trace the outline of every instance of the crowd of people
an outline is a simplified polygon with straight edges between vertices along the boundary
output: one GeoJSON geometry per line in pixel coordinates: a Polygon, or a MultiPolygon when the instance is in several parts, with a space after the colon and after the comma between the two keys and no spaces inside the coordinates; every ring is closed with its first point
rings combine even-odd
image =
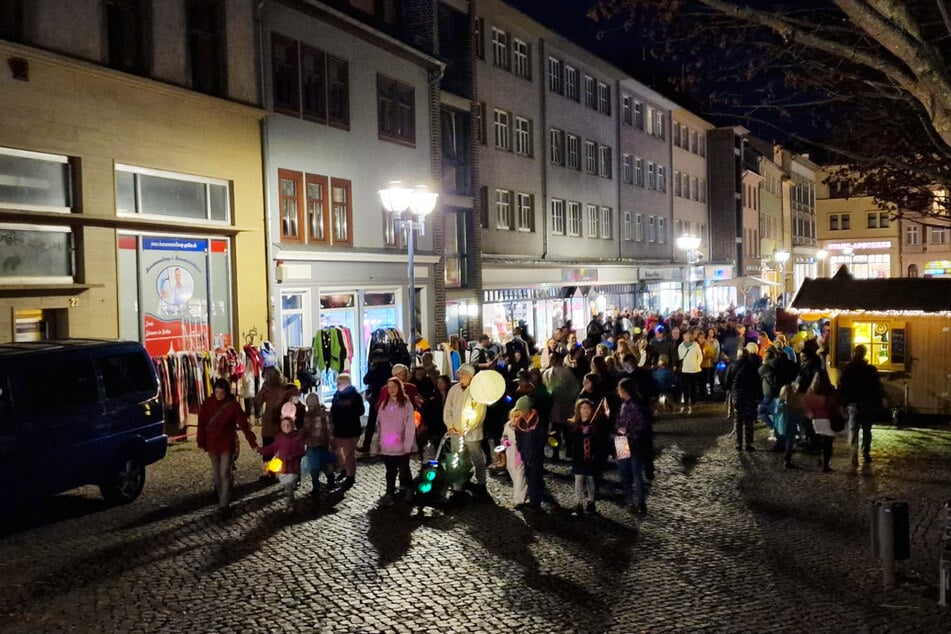
{"type": "Polygon", "coordinates": [[[656,415],[673,412],[689,418],[700,401],[723,401],[733,421],[736,450],[755,451],[754,428],[759,421],[769,430],[770,450],[783,454],[785,467],[795,469],[794,452],[820,453],[822,470],[830,471],[834,434],[847,426],[852,465],[871,461],[871,422],[881,406],[882,390],[877,370],[865,360],[866,349],[856,345],[851,362],[840,371],[838,389],[832,385],[826,365],[830,341],[828,324],[799,325],[794,333],[777,332],[771,314],[741,316],[731,311],[718,315],[677,311],[668,315],[626,310],[611,316],[596,315],[579,331],[569,322],[539,346],[523,324],[514,329],[514,337],[502,345],[483,335],[457,373],[458,381],[439,373],[430,353],[415,367],[391,363],[385,354],[371,355],[361,395],[347,373],[336,375],[337,388],[328,410],[312,392],[302,404],[297,387],[270,367],[257,400],[264,405],[261,447],[223,379],[200,410],[198,444],[210,454],[219,506],[226,510],[231,500],[231,476],[239,429],[268,465],[262,479],[277,478],[284,487],[288,509],[292,509],[301,474],[311,476],[311,495],[343,494],[355,484],[358,454],[381,457],[385,466],[384,505],[413,497],[412,457],[429,460],[444,437],[472,471],[474,482],[455,483],[451,499],[488,500],[487,477],[490,467],[510,481],[515,508],[538,510],[553,500],[544,487],[544,460],[569,461],[575,484],[573,513],[595,513],[598,500],[612,497],[634,514],[644,514],[654,473],[653,427],[656,415]],[[494,405],[475,401],[468,387],[477,372],[495,370],[505,378],[506,392],[494,405]],[[282,467],[272,469],[275,455],[282,467]]]}

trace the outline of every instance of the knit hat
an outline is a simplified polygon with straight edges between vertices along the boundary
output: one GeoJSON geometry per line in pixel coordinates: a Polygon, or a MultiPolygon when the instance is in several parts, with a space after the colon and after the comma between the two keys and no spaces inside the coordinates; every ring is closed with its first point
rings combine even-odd
{"type": "Polygon", "coordinates": [[[523,413],[527,413],[531,411],[532,407],[532,401],[530,397],[526,396],[522,396],[517,400],[515,405],[513,409],[523,413]]]}
{"type": "Polygon", "coordinates": [[[289,402],[282,405],[281,410],[281,419],[288,419],[295,420],[296,418],[297,410],[296,406],[293,402],[289,402]]]}
{"type": "Polygon", "coordinates": [[[460,366],[457,371],[457,374],[461,374],[466,373],[473,377],[476,372],[473,365],[467,363],[460,366]]]}

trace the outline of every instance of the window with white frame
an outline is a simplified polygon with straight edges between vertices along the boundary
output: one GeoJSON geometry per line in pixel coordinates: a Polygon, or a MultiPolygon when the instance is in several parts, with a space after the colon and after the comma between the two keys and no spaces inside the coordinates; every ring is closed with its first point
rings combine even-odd
{"type": "Polygon", "coordinates": [[[586,206],[587,230],[587,237],[597,238],[599,234],[600,221],[598,209],[597,205],[588,204],[586,206]]]}
{"type": "Polygon", "coordinates": [[[645,132],[649,135],[654,135],[654,128],[655,116],[654,118],[655,109],[651,106],[646,106],[646,125],[645,132]]]}
{"type": "Polygon", "coordinates": [[[698,136],[696,130],[690,130],[689,135],[689,151],[693,153],[698,153],[698,136]]]}
{"type": "Polygon", "coordinates": [[[200,221],[229,222],[231,213],[231,185],[228,181],[117,164],[115,168],[117,213],[122,214],[137,214],[179,218],[200,221]]]}
{"type": "MultiPolygon", "coordinates": [[[[679,147],[681,138],[681,124],[677,121],[673,122],[672,142],[674,147],[679,147]]],[[[688,127],[683,126],[684,131],[686,131],[688,127]]]]}
{"type": "Polygon", "coordinates": [[[626,241],[631,241],[633,237],[633,228],[632,213],[628,211],[623,213],[623,239],[626,241]]]}
{"type": "Polygon", "coordinates": [[[581,236],[582,230],[582,218],[581,203],[577,202],[569,201],[567,207],[567,212],[568,216],[567,221],[568,225],[567,230],[569,236],[581,236]]]}
{"type": "Polygon", "coordinates": [[[525,79],[531,80],[531,44],[514,37],[512,46],[513,72],[516,76],[525,79]]]}
{"type": "Polygon", "coordinates": [[[511,116],[507,111],[496,109],[494,112],[495,148],[506,150],[511,150],[511,116]]]}
{"type": "Polygon", "coordinates": [[[878,212],[868,212],[867,215],[867,228],[874,229],[878,228],[878,212]]]}
{"type": "Polygon", "coordinates": [[[666,117],[665,113],[659,111],[655,111],[654,135],[663,140],[666,138],[666,117]]]}
{"type": "Polygon", "coordinates": [[[647,167],[647,185],[648,189],[655,190],[657,189],[656,167],[654,162],[648,162],[647,167]]]}
{"type": "Polygon", "coordinates": [[[643,104],[639,101],[635,100],[633,105],[634,119],[634,127],[640,130],[644,131],[644,108],[643,104]]]}
{"type": "Polygon", "coordinates": [[[496,189],[496,202],[497,220],[496,229],[508,230],[512,229],[512,191],[503,189],[496,189]]]}
{"type": "Polygon", "coordinates": [[[885,228],[889,227],[890,221],[890,215],[888,211],[883,211],[879,213],[878,224],[879,228],[885,228]]]}
{"type": "Polygon", "coordinates": [[[640,242],[644,241],[644,215],[638,212],[635,216],[635,241],[640,242]]]}
{"type": "Polygon", "coordinates": [[[563,66],[562,61],[553,57],[548,57],[548,69],[549,91],[559,94],[564,94],[563,66]]]}
{"type": "Polygon", "coordinates": [[[657,185],[658,191],[663,192],[667,191],[666,166],[657,165],[657,185]]]}
{"type": "Polygon", "coordinates": [[[610,86],[599,81],[597,88],[598,88],[598,110],[603,114],[611,116],[611,95],[610,86]]]}
{"type": "Polygon", "coordinates": [[[943,245],[948,244],[948,237],[949,229],[942,227],[932,227],[929,229],[930,237],[930,243],[934,245],[943,245]]]}
{"type": "Polygon", "coordinates": [[[690,199],[695,201],[699,201],[698,184],[698,177],[690,177],[690,199]]]}
{"type": "Polygon", "coordinates": [[[580,98],[578,76],[578,72],[576,68],[566,64],[564,67],[565,71],[565,96],[574,101],[578,102],[580,98]]]}
{"type": "Polygon", "coordinates": [[[600,216],[601,224],[600,237],[603,239],[611,239],[613,232],[613,216],[611,208],[602,206],[600,209],[600,216]]]}
{"type": "Polygon", "coordinates": [[[601,177],[608,178],[613,178],[612,169],[612,151],[610,147],[602,145],[598,147],[599,153],[599,160],[598,173],[601,177]]]}
{"type": "Polygon", "coordinates": [[[705,203],[707,200],[707,183],[706,179],[701,178],[698,180],[698,184],[699,202],[705,203]]]}
{"type": "Polygon", "coordinates": [[[675,170],[673,173],[673,181],[674,191],[673,193],[675,197],[681,197],[682,191],[680,179],[680,172],[675,170]]]}
{"type": "Polygon", "coordinates": [[[596,144],[590,141],[585,141],[585,171],[590,174],[597,174],[597,167],[596,144]]]}
{"type": "Polygon", "coordinates": [[[918,224],[910,223],[905,226],[905,244],[911,246],[916,246],[920,244],[920,228],[918,224]]]}
{"type": "Polygon", "coordinates": [[[622,165],[623,163],[623,182],[629,184],[633,184],[634,178],[633,156],[629,154],[623,154],[622,165]]]}
{"type": "Polygon", "coordinates": [[[564,153],[564,131],[554,128],[550,128],[550,162],[555,165],[564,165],[565,154],[564,153]]]}
{"type": "Polygon", "coordinates": [[[667,242],[667,219],[663,217],[659,217],[657,221],[658,231],[658,243],[663,244],[667,242]]]}
{"type": "Polygon", "coordinates": [[[493,27],[492,31],[493,49],[493,62],[494,66],[502,69],[509,70],[510,66],[509,43],[509,35],[503,30],[493,27]]]}
{"type": "Polygon", "coordinates": [[[532,148],[532,129],[531,121],[527,118],[515,116],[515,153],[522,156],[531,157],[533,153],[532,148]]]}
{"type": "Polygon", "coordinates": [[[648,242],[654,243],[657,239],[656,220],[655,216],[652,215],[648,217],[648,242]]]}
{"type": "Polygon", "coordinates": [[[517,212],[516,216],[517,224],[517,230],[521,232],[530,232],[534,231],[534,197],[529,193],[519,192],[516,197],[516,202],[517,212]]]}
{"type": "Polygon", "coordinates": [[[68,157],[9,148],[0,147],[0,207],[28,211],[69,211],[72,206],[72,173],[68,157]]]}
{"type": "Polygon", "coordinates": [[[596,89],[596,81],[592,76],[585,75],[584,79],[585,89],[585,104],[588,108],[595,109],[598,107],[596,89]]]}
{"type": "Polygon", "coordinates": [[[561,199],[552,199],[551,204],[551,219],[552,233],[558,235],[565,235],[565,201],[561,199]]]}
{"type": "Polygon", "coordinates": [[[575,169],[580,169],[580,140],[578,136],[567,134],[567,150],[566,163],[567,167],[575,169]]]}
{"type": "Polygon", "coordinates": [[[644,170],[644,159],[640,157],[635,157],[635,185],[642,187],[644,187],[645,183],[644,170]]]}
{"type": "Polygon", "coordinates": [[[625,125],[633,125],[633,114],[632,99],[630,95],[622,94],[622,120],[625,125]]]}

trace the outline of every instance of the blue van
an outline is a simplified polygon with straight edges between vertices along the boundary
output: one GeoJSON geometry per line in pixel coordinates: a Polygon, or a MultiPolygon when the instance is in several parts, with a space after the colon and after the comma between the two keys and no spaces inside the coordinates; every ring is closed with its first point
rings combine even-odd
{"type": "Polygon", "coordinates": [[[155,368],[142,345],[134,342],[71,339],[26,343],[0,343],[0,502],[11,503],[59,493],[86,484],[98,485],[104,497],[112,503],[129,503],[138,497],[145,484],[145,466],[165,457],[167,442],[155,368]]]}

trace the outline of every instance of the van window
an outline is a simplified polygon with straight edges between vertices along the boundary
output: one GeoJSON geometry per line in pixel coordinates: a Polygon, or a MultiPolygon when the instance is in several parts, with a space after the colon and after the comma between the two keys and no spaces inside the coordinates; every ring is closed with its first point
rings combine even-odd
{"type": "Polygon", "coordinates": [[[104,357],[97,360],[103,381],[106,399],[134,393],[147,392],[155,392],[156,388],[146,357],[140,353],[127,353],[119,355],[104,357]]]}
{"type": "Polygon", "coordinates": [[[81,358],[67,359],[56,358],[55,365],[50,367],[32,362],[27,362],[10,377],[12,401],[17,410],[25,412],[58,411],[69,410],[75,407],[99,402],[98,388],[92,364],[89,359],[81,358]]]}

